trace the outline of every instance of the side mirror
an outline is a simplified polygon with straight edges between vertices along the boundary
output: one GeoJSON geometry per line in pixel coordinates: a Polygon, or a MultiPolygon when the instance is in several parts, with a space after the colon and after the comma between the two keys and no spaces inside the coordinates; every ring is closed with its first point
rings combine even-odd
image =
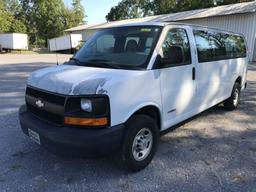
{"type": "Polygon", "coordinates": [[[179,46],[172,46],[170,47],[165,50],[164,51],[164,58],[162,60],[162,64],[166,65],[173,64],[180,64],[184,62],[184,58],[183,49],[179,46]]]}

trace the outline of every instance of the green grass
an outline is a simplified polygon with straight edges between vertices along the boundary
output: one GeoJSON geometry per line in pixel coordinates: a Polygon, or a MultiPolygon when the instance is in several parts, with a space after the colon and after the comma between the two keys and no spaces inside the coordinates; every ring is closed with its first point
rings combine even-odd
{"type": "Polygon", "coordinates": [[[38,53],[34,51],[25,50],[21,50],[19,51],[11,51],[10,54],[38,54],[38,53]]]}
{"type": "Polygon", "coordinates": [[[40,49],[38,50],[34,50],[35,53],[40,54],[47,54],[52,53],[47,49],[40,49]]]}
{"type": "Polygon", "coordinates": [[[37,54],[46,54],[50,53],[48,50],[44,49],[39,49],[37,50],[13,50],[9,53],[12,54],[22,54],[26,55],[37,54]]]}

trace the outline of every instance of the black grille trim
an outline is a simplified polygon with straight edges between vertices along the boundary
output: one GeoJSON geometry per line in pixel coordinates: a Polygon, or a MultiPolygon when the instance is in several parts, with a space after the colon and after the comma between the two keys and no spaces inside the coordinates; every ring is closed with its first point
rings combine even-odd
{"type": "Polygon", "coordinates": [[[48,92],[33,88],[29,87],[27,87],[26,91],[26,95],[32,96],[38,98],[40,98],[51,103],[57,104],[63,106],[65,105],[66,98],[65,96],[57,95],[58,94],[48,92]]]}
{"type": "Polygon", "coordinates": [[[29,104],[27,104],[27,108],[29,112],[30,112],[36,117],[40,119],[49,123],[51,123],[58,126],[62,126],[64,121],[64,120],[63,116],[58,115],[48,112],[41,110],[29,104]]]}
{"type": "Polygon", "coordinates": [[[64,113],[65,109],[66,97],[64,96],[40,90],[31,87],[27,87],[26,92],[26,103],[28,111],[29,111],[38,118],[42,120],[44,120],[55,125],[62,126],[64,122],[64,113]],[[43,101],[44,105],[44,107],[40,108],[36,106],[36,101],[39,100],[39,99],[43,101]]]}
{"type": "MultiPolygon", "coordinates": [[[[64,106],[61,106],[53,103],[49,103],[48,101],[43,100],[42,102],[44,103],[44,107],[43,107],[40,109],[57,115],[62,115],[63,117],[64,113],[64,106]]],[[[37,98],[29,95],[25,95],[26,103],[31,105],[32,106],[37,107],[36,103],[39,99],[37,96],[37,98]]],[[[40,99],[41,100],[41,97],[40,99]]]]}

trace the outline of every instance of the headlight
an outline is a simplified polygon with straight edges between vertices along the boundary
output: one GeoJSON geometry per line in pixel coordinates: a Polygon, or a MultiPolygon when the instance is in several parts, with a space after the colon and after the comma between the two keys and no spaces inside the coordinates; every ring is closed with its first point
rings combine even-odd
{"type": "Polygon", "coordinates": [[[65,110],[65,113],[71,114],[75,114],[83,117],[88,115],[89,116],[95,116],[100,117],[105,116],[109,114],[109,102],[107,97],[71,97],[67,99],[65,110]]]}
{"type": "Polygon", "coordinates": [[[81,99],[80,106],[81,104],[81,109],[84,111],[88,112],[92,112],[93,108],[92,110],[92,101],[88,99],[81,99]]]}
{"type": "Polygon", "coordinates": [[[96,97],[71,97],[67,99],[65,109],[64,119],[64,123],[68,125],[94,127],[106,127],[110,125],[110,113],[109,100],[107,96],[98,96],[96,97]]]}

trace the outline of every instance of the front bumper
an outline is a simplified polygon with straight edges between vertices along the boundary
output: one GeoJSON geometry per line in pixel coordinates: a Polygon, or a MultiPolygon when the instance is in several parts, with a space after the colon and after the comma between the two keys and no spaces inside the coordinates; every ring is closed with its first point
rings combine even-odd
{"type": "Polygon", "coordinates": [[[121,147],[124,133],[125,126],[123,124],[103,129],[86,129],[70,127],[61,127],[55,126],[51,124],[41,120],[32,114],[27,110],[25,105],[20,107],[19,114],[20,124],[23,131],[28,136],[28,128],[34,131],[40,135],[41,145],[51,151],[55,153],[63,155],[82,156],[88,157],[95,156],[99,156],[106,155],[117,150],[121,147]]]}

